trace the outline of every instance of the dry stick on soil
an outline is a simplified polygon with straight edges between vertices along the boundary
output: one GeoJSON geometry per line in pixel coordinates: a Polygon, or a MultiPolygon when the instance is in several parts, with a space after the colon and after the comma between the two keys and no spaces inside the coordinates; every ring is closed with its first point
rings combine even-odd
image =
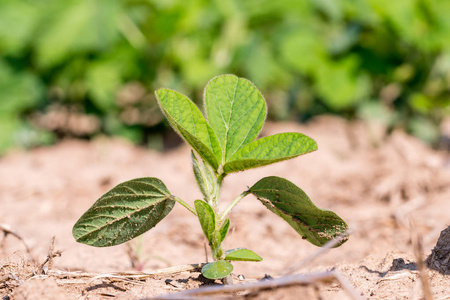
{"type": "Polygon", "coordinates": [[[110,277],[113,278],[130,279],[143,280],[148,278],[152,278],[157,276],[172,275],[183,272],[199,272],[206,263],[201,263],[199,264],[191,264],[172,267],[168,268],[160,269],[154,272],[114,272],[106,274],[91,273],[85,272],[75,272],[55,271],[49,272],[49,274],[58,278],[72,278],[91,277],[106,278],[110,277]]]}
{"type": "Polygon", "coordinates": [[[419,272],[419,275],[423,290],[425,300],[433,300],[431,288],[429,284],[428,277],[426,273],[426,269],[424,263],[423,257],[422,238],[418,232],[415,229],[414,221],[411,219],[409,219],[409,223],[411,239],[414,254],[416,261],[417,268],[419,272]]]}
{"type": "MultiPolygon", "coordinates": [[[[296,285],[305,285],[320,281],[337,280],[352,299],[364,299],[352,286],[345,277],[336,271],[331,271],[325,273],[297,275],[286,276],[275,279],[253,283],[209,287],[192,290],[164,296],[157,297],[156,299],[194,299],[200,296],[207,296],[215,294],[236,292],[249,290],[260,290],[278,287],[296,285]]],[[[333,247],[338,244],[350,234],[349,229],[347,231],[323,246],[320,250],[284,272],[284,275],[292,274],[300,268],[307,264],[333,247]]]]}
{"type": "Polygon", "coordinates": [[[0,248],[1,247],[7,235],[10,234],[18,239],[22,242],[26,249],[26,250],[33,262],[35,261],[34,257],[32,256],[31,251],[24,239],[15,231],[8,225],[6,224],[1,224],[0,222],[0,231],[3,231],[4,235],[4,237],[1,242],[0,244],[0,248]]]}
{"type": "MultiPolygon", "coordinates": [[[[61,252],[59,251],[54,252],[54,245],[55,237],[52,237],[51,244],[49,248],[49,252],[47,257],[45,261],[41,264],[39,266],[36,271],[35,268],[26,275],[19,276],[11,272],[8,274],[0,277],[0,283],[3,283],[6,287],[6,281],[11,280],[17,281],[13,285],[16,287],[33,278],[36,278],[42,276],[41,274],[47,274],[44,270],[45,265],[48,264],[48,270],[52,269],[53,259],[54,257],[61,256],[61,252]]],[[[34,259],[30,256],[33,261],[33,266],[35,266],[34,259]]],[[[0,265],[0,269],[4,267],[5,265],[1,266],[0,265]]],[[[20,240],[24,240],[20,238],[20,240]]]]}
{"type": "Polygon", "coordinates": [[[196,299],[199,297],[205,297],[213,295],[228,293],[232,293],[244,291],[253,291],[285,287],[295,285],[306,285],[318,282],[326,282],[332,280],[337,280],[343,288],[352,299],[360,300],[364,298],[354,290],[349,282],[337,271],[329,271],[331,272],[311,274],[287,276],[275,279],[252,283],[214,286],[201,288],[182,292],[176,294],[164,295],[154,299],[196,299]]]}
{"type": "MultiPolygon", "coordinates": [[[[114,282],[123,282],[141,285],[144,283],[132,280],[125,277],[113,275],[111,274],[101,274],[103,275],[99,275],[92,278],[87,282],[85,287],[82,291],[82,296],[85,296],[89,291],[89,289],[92,283],[99,279],[103,279],[106,278],[110,280],[109,284],[111,285],[114,282]]],[[[116,295],[102,293],[103,295],[110,296],[114,297],[116,295]]],[[[102,281],[103,285],[104,284],[106,282],[102,281]]]]}
{"type": "Polygon", "coordinates": [[[290,275],[314,260],[332,248],[337,245],[343,240],[348,237],[351,231],[347,230],[334,239],[328,242],[317,251],[311,255],[300,261],[299,263],[295,264],[280,275],[290,275]]]}
{"type": "MultiPolygon", "coordinates": [[[[104,274],[81,272],[49,271],[47,275],[61,279],[66,278],[91,278],[87,283],[85,287],[82,292],[82,297],[86,297],[89,287],[95,280],[107,278],[112,282],[119,281],[136,284],[141,284],[141,282],[137,282],[133,280],[144,280],[148,278],[152,278],[158,276],[169,275],[173,275],[179,273],[188,271],[189,272],[200,272],[201,268],[206,264],[203,263],[199,264],[192,264],[173,267],[158,270],[150,273],[146,272],[116,272],[112,273],[104,274]]],[[[63,284],[65,282],[60,282],[63,284]]]]}
{"type": "MultiPolygon", "coordinates": [[[[148,278],[153,278],[157,276],[172,275],[183,272],[200,272],[201,268],[207,264],[203,263],[198,264],[193,264],[177,266],[158,270],[154,272],[116,272],[104,274],[93,273],[83,272],[71,272],[51,270],[49,269],[46,276],[55,277],[60,279],[77,278],[90,278],[82,292],[82,297],[86,296],[90,285],[96,280],[105,278],[110,279],[111,282],[119,281],[136,284],[142,284],[141,282],[137,282],[134,280],[144,280],[148,278]]],[[[59,283],[64,284],[64,281],[59,283]]],[[[46,261],[48,261],[48,257],[46,261]]]]}
{"type": "Polygon", "coordinates": [[[395,221],[398,225],[402,225],[406,227],[410,226],[408,215],[410,215],[412,212],[417,210],[425,206],[426,202],[424,197],[416,197],[396,207],[394,213],[393,211],[393,216],[395,221]]]}
{"type": "Polygon", "coordinates": [[[39,266],[37,274],[45,274],[46,272],[44,269],[44,268],[47,263],[47,271],[48,271],[52,268],[53,264],[53,258],[58,257],[60,257],[62,253],[60,250],[54,251],[54,248],[55,238],[53,235],[46,260],[39,266]]]}

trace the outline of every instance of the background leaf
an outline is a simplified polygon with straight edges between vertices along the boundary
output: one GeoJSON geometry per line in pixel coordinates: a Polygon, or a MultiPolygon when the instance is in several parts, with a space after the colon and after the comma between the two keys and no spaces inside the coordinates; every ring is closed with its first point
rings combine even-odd
{"type": "Polygon", "coordinates": [[[23,1],[12,1],[4,0],[0,5],[0,47],[3,53],[21,53],[33,37],[33,33],[37,24],[39,14],[39,10],[34,3],[30,3],[23,1]],[[10,25],[14,23],[14,27],[10,25]]]}
{"type": "Polygon", "coordinates": [[[198,154],[216,170],[221,159],[221,155],[219,143],[213,131],[196,105],[185,96],[177,92],[167,89],[158,89],[156,93],[160,106],[173,128],[196,150],[198,154]]]}
{"type": "Polygon", "coordinates": [[[213,237],[215,229],[215,217],[214,212],[210,206],[205,202],[201,200],[196,200],[194,203],[198,218],[200,222],[203,231],[210,244],[214,243],[213,242],[213,237]]]}
{"type": "Polygon", "coordinates": [[[120,2],[116,1],[99,0],[87,1],[76,1],[70,0],[46,9],[54,9],[53,14],[46,14],[47,18],[44,21],[43,30],[36,42],[37,62],[42,67],[52,67],[60,63],[78,51],[105,51],[114,42],[120,37],[117,25],[121,7],[120,2]]]}
{"type": "MultiPolygon", "coordinates": [[[[322,246],[329,241],[335,238],[346,231],[348,227],[344,220],[332,211],[321,209],[315,206],[306,194],[301,189],[291,182],[283,178],[273,176],[263,178],[250,188],[250,192],[254,194],[268,209],[282,218],[292,227],[305,239],[317,246],[322,246]]],[[[339,244],[336,247],[344,243],[348,239],[346,238],[339,244]]]]}
{"type": "Polygon", "coordinates": [[[229,275],[233,270],[233,265],[227,261],[223,260],[220,260],[215,262],[209,263],[202,268],[202,272],[203,276],[209,279],[216,279],[223,278],[229,275]]]}
{"type": "Polygon", "coordinates": [[[25,110],[30,109],[35,106],[39,105],[39,101],[43,94],[42,84],[36,76],[29,72],[18,73],[8,66],[8,64],[0,59],[0,114],[7,114],[12,117],[16,117],[25,110]]]}
{"type": "Polygon", "coordinates": [[[4,61],[0,58],[0,155],[2,155],[6,150],[15,145],[26,146],[30,146],[37,144],[41,144],[38,138],[36,143],[32,141],[24,141],[22,137],[25,135],[30,138],[36,140],[30,137],[38,131],[30,129],[31,126],[18,116],[38,105],[39,105],[44,92],[41,81],[29,72],[16,72],[4,61]]]}
{"type": "Polygon", "coordinates": [[[224,169],[225,173],[235,172],[266,165],[289,159],[317,150],[317,145],[314,140],[300,133],[282,133],[259,139],[248,144],[243,147],[231,157],[229,162],[224,165],[224,169]]]}
{"type": "Polygon", "coordinates": [[[251,250],[245,249],[238,249],[227,254],[225,258],[225,260],[238,261],[263,261],[262,257],[261,257],[251,250]]]}
{"type": "Polygon", "coordinates": [[[346,59],[339,62],[329,61],[324,61],[314,69],[314,75],[316,79],[315,87],[319,95],[324,99],[323,101],[330,107],[336,110],[342,110],[350,107],[360,100],[368,97],[369,85],[369,78],[363,74],[359,74],[356,71],[359,63],[355,57],[347,57],[346,59]]]}
{"type": "MultiPolygon", "coordinates": [[[[387,126],[388,130],[399,126],[431,142],[438,143],[439,122],[450,115],[448,74],[450,70],[450,1],[375,0],[297,1],[289,0],[277,3],[266,0],[250,0],[240,3],[172,0],[168,2],[160,1],[57,0],[29,1],[1,0],[0,5],[0,60],[19,77],[30,74],[40,81],[43,93],[31,94],[33,106],[26,110],[11,112],[13,119],[24,125],[17,126],[13,135],[22,128],[35,126],[37,115],[53,110],[55,106],[97,118],[98,125],[87,134],[75,136],[92,137],[97,134],[121,135],[141,144],[153,139],[160,140],[166,132],[159,110],[153,111],[156,101],[151,94],[158,87],[167,87],[193,95],[200,95],[207,80],[219,74],[233,73],[250,79],[265,94],[272,120],[305,121],[319,114],[337,114],[351,120],[367,101],[374,101],[398,116],[387,126]],[[418,118],[430,129],[422,133],[418,118]],[[418,104],[416,95],[423,95],[422,103],[418,104]],[[418,105],[427,109],[418,111],[418,105]]],[[[57,133],[59,137],[74,136],[75,131],[69,128],[45,126],[42,130],[57,133]]],[[[8,146],[18,146],[14,139],[8,146]]],[[[9,101],[7,94],[0,101],[9,101]]]]}
{"type": "Polygon", "coordinates": [[[119,64],[115,61],[99,61],[91,66],[86,73],[86,87],[92,98],[93,103],[100,109],[106,112],[115,110],[115,94],[121,84],[121,79],[122,71],[119,64]]]}
{"type": "Polygon", "coordinates": [[[222,163],[227,162],[232,155],[243,146],[256,138],[262,128],[266,115],[266,104],[264,99],[256,87],[249,80],[232,75],[224,75],[213,78],[206,86],[204,95],[205,105],[209,123],[213,129],[220,143],[222,150],[222,163]]]}
{"type": "Polygon", "coordinates": [[[152,228],[166,216],[171,210],[175,203],[166,187],[162,181],[156,178],[146,177],[131,180],[118,185],[105,194],[95,202],[93,206],[88,209],[75,224],[72,231],[73,235],[78,242],[97,247],[103,247],[117,245],[125,242],[147,231],[152,228]]]}

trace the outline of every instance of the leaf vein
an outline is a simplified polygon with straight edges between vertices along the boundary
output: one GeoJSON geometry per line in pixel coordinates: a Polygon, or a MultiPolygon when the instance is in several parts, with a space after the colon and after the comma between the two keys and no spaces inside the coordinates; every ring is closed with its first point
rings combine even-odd
{"type": "MultiPolygon", "coordinates": [[[[99,231],[104,228],[120,221],[129,216],[135,215],[135,214],[140,212],[152,206],[157,207],[155,206],[163,201],[159,201],[158,203],[154,203],[151,205],[149,205],[124,215],[120,217],[112,217],[116,219],[112,221],[100,226],[98,226],[96,230],[93,230],[79,237],[79,239],[85,237],[85,236],[94,232],[99,231]]],[[[111,217],[113,216],[104,215],[104,217],[111,217]]],[[[95,215],[93,219],[94,219],[100,215],[95,215]]],[[[91,220],[91,218],[87,218],[84,220],[91,220]]]]}
{"type": "MultiPolygon", "coordinates": [[[[233,153],[232,153],[227,157],[232,157],[242,146],[245,141],[250,133],[254,127],[254,125],[258,122],[258,118],[256,118],[252,125],[249,129],[247,133],[243,139],[242,140],[239,146],[235,149],[233,153]]],[[[240,119],[245,115],[249,113],[250,110],[249,109],[246,113],[239,118],[240,119]]],[[[254,107],[254,106],[258,104],[257,102],[252,106],[252,110],[254,107]]]]}

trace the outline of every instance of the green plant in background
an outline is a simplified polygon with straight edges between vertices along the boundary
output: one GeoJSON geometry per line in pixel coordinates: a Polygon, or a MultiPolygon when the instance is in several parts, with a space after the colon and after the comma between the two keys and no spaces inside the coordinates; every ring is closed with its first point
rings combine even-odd
{"type": "Polygon", "coordinates": [[[73,235],[77,241],[88,245],[100,247],[111,246],[123,243],[151,229],[169,213],[177,201],[198,217],[202,229],[211,249],[214,261],[205,265],[202,269],[203,276],[211,279],[224,278],[232,272],[233,267],[230,261],[259,261],[263,259],[252,251],[244,248],[223,251],[222,245],[230,226],[229,212],[246,196],[252,194],[271,211],[282,218],[303,238],[317,246],[321,246],[347,230],[347,224],[334,212],[317,208],[303,191],[293,183],[283,178],[271,176],[260,180],[233,200],[223,212],[219,210],[221,185],[225,177],[232,173],[258,167],[293,158],[318,149],[315,141],[305,135],[293,132],[283,133],[256,139],[266,118],[266,102],[255,86],[248,80],[231,75],[214,77],[207,85],[204,91],[204,101],[207,119],[193,102],[184,95],[169,89],[160,89],[156,91],[158,102],[173,129],[193,148],[192,157],[193,169],[198,186],[204,198],[194,201],[194,208],[178,197],[170,193],[162,181],[152,177],[134,179],[120,184],[105,194],[84,213],[74,226],[73,235]]]}
{"type": "Polygon", "coordinates": [[[443,0],[398,0],[394,2],[386,0],[289,0],[276,2],[267,0],[188,1],[136,0],[67,0],[25,1],[3,0],[0,4],[0,153],[14,145],[32,145],[51,140],[46,132],[73,136],[90,137],[99,133],[123,136],[137,143],[145,143],[162,132],[163,117],[151,92],[158,86],[167,86],[192,96],[200,93],[204,82],[215,75],[232,72],[250,79],[266,94],[270,111],[269,118],[277,120],[305,120],[318,114],[333,113],[350,118],[376,117],[378,111],[384,111],[380,118],[388,126],[400,126],[430,142],[436,141],[438,122],[450,114],[450,21],[450,2],[443,0]],[[56,112],[68,118],[66,111],[77,114],[95,118],[98,124],[80,132],[64,123],[58,125],[50,118],[56,112]]]}

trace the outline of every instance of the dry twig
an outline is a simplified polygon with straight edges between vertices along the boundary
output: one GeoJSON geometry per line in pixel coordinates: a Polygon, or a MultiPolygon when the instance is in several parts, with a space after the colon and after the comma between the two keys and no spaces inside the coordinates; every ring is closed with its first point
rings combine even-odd
{"type": "Polygon", "coordinates": [[[54,251],[54,249],[55,237],[52,237],[51,242],[46,260],[39,266],[37,274],[43,274],[47,272],[44,269],[44,268],[47,263],[47,271],[51,269],[53,266],[53,258],[58,257],[60,257],[62,253],[60,250],[54,251]]]}
{"type": "Polygon", "coordinates": [[[328,242],[317,251],[299,262],[295,264],[280,275],[290,275],[294,273],[298,270],[314,260],[318,257],[325,253],[338,244],[344,239],[348,237],[350,233],[350,230],[347,230],[347,231],[339,235],[339,236],[332,240],[328,242]]]}
{"type": "Polygon", "coordinates": [[[413,248],[414,255],[416,260],[416,265],[419,272],[419,277],[421,282],[425,300],[433,300],[433,297],[426,270],[423,258],[422,238],[419,233],[416,232],[414,222],[411,218],[409,221],[411,239],[413,248]]]}
{"type": "Polygon", "coordinates": [[[95,278],[120,278],[124,280],[134,279],[139,280],[143,280],[149,278],[153,278],[158,276],[171,275],[177,274],[183,272],[196,272],[200,270],[205,264],[201,263],[199,264],[191,264],[172,267],[168,268],[160,269],[154,272],[141,272],[137,271],[131,272],[113,272],[105,274],[82,272],[77,272],[55,271],[48,272],[48,275],[54,276],[58,278],[95,278]]]}
{"type": "Polygon", "coordinates": [[[22,242],[23,246],[24,245],[27,252],[30,256],[33,261],[34,261],[34,259],[31,254],[31,251],[29,247],[25,241],[22,237],[22,236],[12,229],[9,225],[0,223],[0,231],[3,231],[4,235],[4,237],[0,244],[0,246],[3,244],[4,240],[9,234],[15,237],[22,242]]]}
{"type": "Polygon", "coordinates": [[[253,283],[239,284],[206,287],[182,292],[175,294],[165,295],[155,298],[158,299],[196,299],[199,297],[209,297],[213,295],[232,293],[244,291],[255,291],[297,285],[307,285],[318,282],[325,282],[335,280],[337,280],[350,297],[357,300],[364,299],[339,272],[335,271],[329,271],[331,272],[300,275],[286,276],[275,279],[261,281],[253,283]]]}

